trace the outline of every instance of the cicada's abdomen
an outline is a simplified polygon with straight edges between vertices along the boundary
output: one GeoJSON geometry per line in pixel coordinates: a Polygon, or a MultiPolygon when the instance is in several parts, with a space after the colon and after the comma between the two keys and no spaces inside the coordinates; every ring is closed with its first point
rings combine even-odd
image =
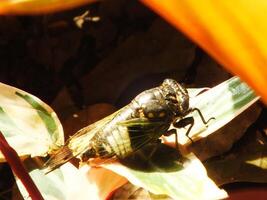
{"type": "Polygon", "coordinates": [[[117,114],[114,118],[98,131],[92,139],[91,142],[91,148],[87,151],[81,155],[83,161],[85,161],[93,157],[92,155],[94,154],[94,157],[105,158],[107,158],[115,156],[119,158],[123,158],[133,152],[133,150],[131,144],[131,139],[129,134],[128,127],[126,126],[119,125],[121,121],[124,121],[132,118],[132,109],[128,106],[126,106],[126,107],[122,109],[120,113],[117,114]]]}
{"type": "Polygon", "coordinates": [[[105,130],[94,138],[93,147],[96,152],[96,156],[102,158],[106,158],[110,157],[115,156],[119,158],[123,158],[133,152],[132,146],[131,145],[131,141],[129,133],[127,129],[127,127],[119,126],[113,126],[111,127],[106,127],[105,130]]]}

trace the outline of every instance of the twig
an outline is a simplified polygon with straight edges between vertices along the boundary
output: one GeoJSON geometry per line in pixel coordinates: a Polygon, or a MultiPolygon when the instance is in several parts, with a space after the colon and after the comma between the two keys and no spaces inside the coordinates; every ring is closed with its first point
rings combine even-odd
{"type": "Polygon", "coordinates": [[[32,199],[33,200],[44,200],[40,192],[36,186],[26,170],[23,165],[18,155],[14,149],[10,146],[3,135],[1,131],[0,132],[0,150],[3,154],[6,160],[9,164],[12,170],[18,178],[19,178],[29,194],[29,195],[32,199]]]}

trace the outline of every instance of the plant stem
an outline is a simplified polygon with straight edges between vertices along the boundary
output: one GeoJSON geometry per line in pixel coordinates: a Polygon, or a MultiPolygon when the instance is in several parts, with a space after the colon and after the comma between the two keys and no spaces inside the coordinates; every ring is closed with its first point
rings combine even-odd
{"type": "Polygon", "coordinates": [[[29,194],[29,195],[32,199],[33,200],[44,200],[40,192],[29,175],[22,163],[18,155],[14,149],[10,146],[3,135],[1,131],[0,132],[0,150],[3,154],[6,160],[9,164],[12,170],[18,178],[19,178],[29,194]]]}

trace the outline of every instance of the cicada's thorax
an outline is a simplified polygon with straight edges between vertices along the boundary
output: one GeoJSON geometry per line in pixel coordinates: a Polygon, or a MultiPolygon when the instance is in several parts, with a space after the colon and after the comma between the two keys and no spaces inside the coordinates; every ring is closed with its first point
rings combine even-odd
{"type": "Polygon", "coordinates": [[[122,109],[115,117],[102,127],[98,133],[93,137],[90,143],[90,148],[81,156],[83,161],[93,157],[99,157],[103,158],[115,156],[119,158],[123,158],[134,152],[145,145],[156,140],[167,131],[173,121],[178,117],[186,115],[189,107],[189,97],[185,88],[172,79],[166,79],[161,86],[143,92],[133,99],[131,103],[122,109]]]}

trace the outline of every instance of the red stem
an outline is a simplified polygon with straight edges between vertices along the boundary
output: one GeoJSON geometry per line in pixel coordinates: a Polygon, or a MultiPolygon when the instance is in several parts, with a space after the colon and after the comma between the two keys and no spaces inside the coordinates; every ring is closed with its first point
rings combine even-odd
{"type": "Polygon", "coordinates": [[[36,186],[26,170],[23,165],[18,155],[14,149],[10,146],[3,135],[1,131],[0,132],[0,150],[3,154],[6,160],[9,164],[12,170],[15,174],[21,181],[28,192],[32,200],[44,200],[40,192],[36,186]]]}

